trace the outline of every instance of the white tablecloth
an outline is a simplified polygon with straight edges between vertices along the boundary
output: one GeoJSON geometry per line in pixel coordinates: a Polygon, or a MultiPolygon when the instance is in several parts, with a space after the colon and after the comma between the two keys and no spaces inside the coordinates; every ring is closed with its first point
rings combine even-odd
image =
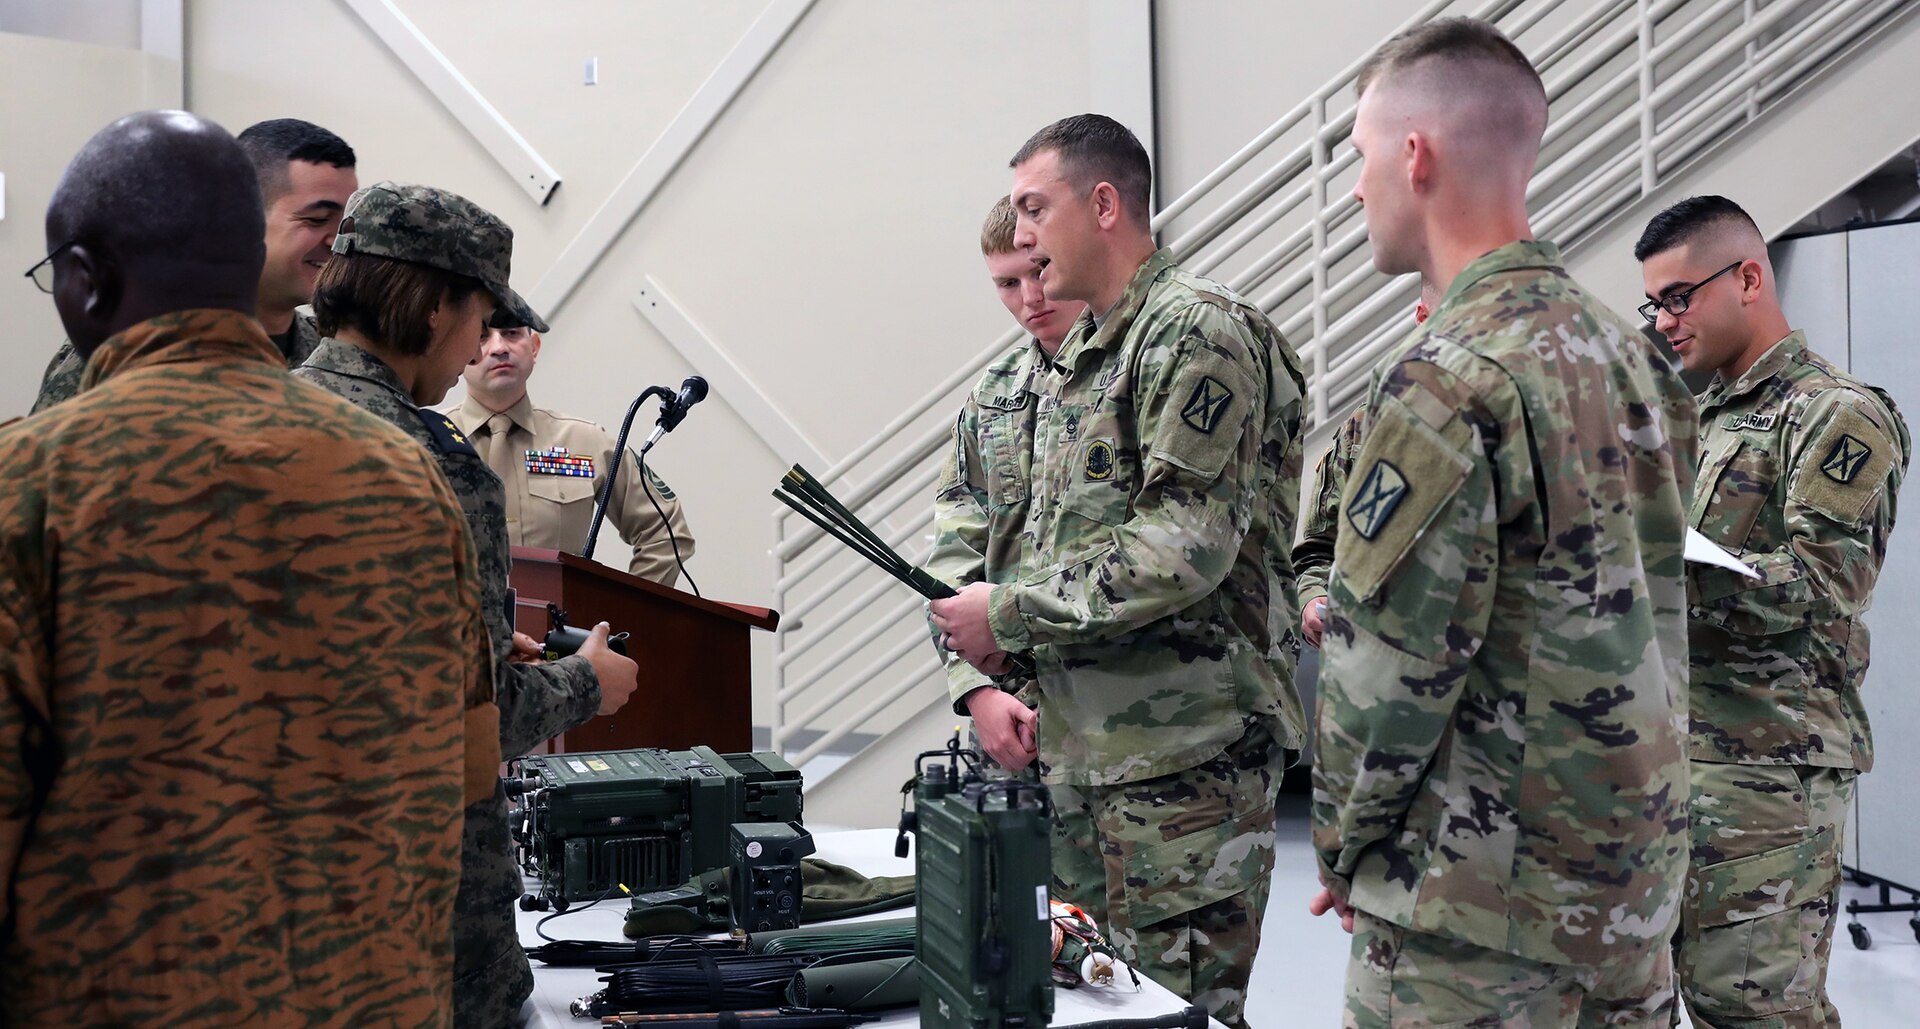
{"type": "MultiPolygon", "coordinates": [[[[1183,1010],[1185,1002],[1164,988],[1143,977],[1141,990],[1135,993],[1132,988],[1056,990],[1052,1026],[1068,1026],[1119,1018],[1146,1018],[1183,1010]]],[[[589,968],[550,968],[534,961],[535,986],[527,1025],[541,1029],[561,1029],[598,1025],[597,1020],[573,1018],[569,1004],[602,988],[596,972],[589,968]]],[[[913,859],[893,857],[895,833],[889,829],[818,833],[815,837],[818,857],[876,876],[913,874],[913,859]]],[[[578,908],[546,924],[546,934],[557,939],[620,941],[629,902],[622,896],[585,909],[578,908]]],[[[918,1009],[909,1008],[884,1014],[872,1029],[901,1029],[918,1025],[918,1009]]],[[[551,912],[518,912],[522,943],[530,947],[545,942],[535,933],[535,924],[551,912]]],[[[867,916],[872,919],[896,918],[911,912],[902,910],[867,916]]],[[[1225,1029],[1216,1020],[1211,1029],[1225,1029]]]]}

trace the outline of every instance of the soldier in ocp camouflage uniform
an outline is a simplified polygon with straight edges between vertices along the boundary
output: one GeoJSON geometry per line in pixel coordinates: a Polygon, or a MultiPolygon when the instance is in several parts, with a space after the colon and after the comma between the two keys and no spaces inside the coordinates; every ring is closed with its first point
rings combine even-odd
{"type": "Polygon", "coordinates": [[[290,376],[252,313],[262,217],[252,169],[220,127],[178,111],[131,115],[95,136],[74,160],[52,198],[46,222],[62,321],[89,361],[79,396],[0,432],[0,944],[0,1023],[9,1026],[444,1026],[452,1024],[453,915],[463,808],[494,790],[499,754],[492,662],[464,518],[429,456],[394,427],[290,376]]]}
{"type": "Polygon", "coordinates": [[[1649,299],[1641,311],[1672,341],[1688,369],[1716,373],[1701,402],[1701,463],[1689,519],[1702,534],[1739,555],[1761,574],[1757,581],[1715,566],[1690,568],[1692,862],[1676,958],[1681,990],[1696,1025],[1720,1027],[1830,1026],[1840,1022],[1824,987],[1837,911],[1845,821],[1857,775],[1872,768],[1872,739],[1859,692],[1869,659],[1868,630],[1863,622],[1894,520],[1895,503],[1910,453],[1908,430],[1889,397],[1814,354],[1781,312],[1763,236],[1744,211],[1723,196],[1685,199],[1652,219],[1636,247],[1649,299]]]}
{"type": "MultiPolygon", "coordinates": [[[[957,587],[974,582],[1007,582],[1018,578],[1029,556],[1023,533],[1030,504],[1040,384],[1062,342],[1086,306],[1076,301],[1055,303],[1043,295],[1036,266],[1013,246],[1015,216],[1010,202],[1004,195],[992,206],[981,231],[980,247],[997,294],[1014,319],[1031,334],[989,365],[964,403],[952,434],[948,457],[935,491],[936,538],[925,569],[957,587]]],[[[1033,707],[1039,702],[1030,667],[997,661],[990,676],[950,651],[940,649],[955,713],[971,715],[982,746],[999,765],[1018,772],[1029,767],[1035,759],[1033,707]]],[[[1105,876],[1096,853],[1053,853],[1054,890],[1059,896],[1076,898],[1104,926],[1105,876]]]]}
{"type": "Polygon", "coordinates": [[[1394,363],[1377,373],[1333,560],[1320,686],[1312,826],[1324,892],[1313,904],[1354,918],[1345,1015],[1349,1025],[1664,1025],[1674,1001],[1667,944],[1677,919],[1684,862],[1684,510],[1693,464],[1694,408],[1677,374],[1637,331],[1569,280],[1553,245],[1531,240],[1523,200],[1546,120],[1545,89],[1524,56],[1486,22],[1443,18],[1393,38],[1363,67],[1353,143],[1364,157],[1358,185],[1378,268],[1450,283],[1443,300],[1394,363]]]}
{"type": "Polygon", "coordinates": [[[1274,793],[1289,748],[1299,747],[1303,720],[1291,678],[1297,603],[1288,551],[1299,493],[1302,379],[1293,353],[1264,314],[1220,285],[1180,270],[1147,232],[1148,161],[1136,138],[1112,119],[1084,114],[1043,129],[1015,157],[1016,244],[1039,264],[1046,296],[1090,304],[1047,369],[1036,424],[1032,500],[1021,545],[1031,551],[1017,580],[967,585],[957,597],[930,605],[950,647],[978,666],[1003,654],[1029,654],[1037,669],[1039,766],[1061,817],[1054,854],[1099,854],[1107,925],[1129,962],[1229,1025],[1240,1026],[1273,861],[1274,793]]]}
{"type": "MultiPolygon", "coordinates": [[[[309,300],[317,273],[314,250],[325,254],[345,203],[357,184],[355,173],[356,156],[350,146],[325,128],[295,119],[275,119],[251,125],[236,138],[254,166],[267,216],[266,255],[258,283],[256,313],[289,368],[299,366],[318,344],[320,337],[311,317],[295,309],[309,300]]],[[[68,341],[62,343],[48,364],[33,409],[36,413],[77,394],[85,364],[68,341]]]]}
{"type": "MultiPolygon", "coordinates": [[[[1292,551],[1302,609],[1302,634],[1306,643],[1318,648],[1323,632],[1328,580],[1338,533],[1340,510],[1354,462],[1358,457],[1367,407],[1364,399],[1341,425],[1316,468],[1314,493],[1302,520],[1301,536],[1292,551]]],[[[1423,281],[1414,314],[1416,326],[1423,323],[1440,301],[1439,289],[1423,281]]],[[[1388,362],[1397,357],[1397,351],[1389,351],[1388,362]]]]}
{"type": "MultiPolygon", "coordinates": [[[[635,664],[606,649],[604,622],[578,654],[552,663],[519,663],[504,606],[510,562],[502,484],[446,416],[424,408],[440,400],[477,353],[483,327],[496,301],[524,324],[546,326],[507,284],[513,235],[499,219],[456,194],[426,187],[382,182],[354,194],[314,296],[318,320],[328,337],[296,374],[401,427],[434,454],[468,517],[483,594],[482,605],[497,659],[501,751],[509,759],[620,704],[634,687],[635,664]],[[397,302],[411,292],[441,293],[442,328],[408,323],[397,302]]],[[[497,786],[490,798],[469,808],[463,845],[463,878],[455,913],[456,1025],[478,1029],[516,1023],[519,1010],[532,988],[532,975],[518,939],[514,910],[523,882],[511,856],[504,792],[497,786]]]]}

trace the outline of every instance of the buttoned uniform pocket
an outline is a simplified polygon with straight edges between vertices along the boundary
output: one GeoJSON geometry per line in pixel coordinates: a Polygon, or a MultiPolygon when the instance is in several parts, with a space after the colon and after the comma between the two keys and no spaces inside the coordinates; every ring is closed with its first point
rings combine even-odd
{"type": "MultiPolygon", "coordinates": [[[[532,497],[558,504],[568,504],[596,500],[598,478],[528,474],[528,492],[532,497]]],[[[636,474],[633,468],[623,471],[623,477],[627,474],[636,474]]]]}
{"type": "Polygon", "coordinates": [[[1034,408],[1025,394],[1016,400],[997,398],[1004,406],[994,406],[981,401],[979,412],[980,452],[987,467],[978,471],[985,480],[989,504],[994,507],[1006,507],[1026,501],[1030,494],[1034,408]]]}
{"type": "MultiPolygon", "coordinates": [[[[1765,1016],[1807,1007],[1818,997],[1821,940],[1831,929],[1840,878],[1840,852],[1835,807],[1844,813],[1844,804],[1817,805],[1812,791],[1820,787],[1841,798],[1851,796],[1808,778],[1832,772],[1791,766],[1713,765],[1694,774],[1714,778],[1705,793],[1721,820],[1766,844],[1798,831],[1802,838],[1690,870],[1680,955],[1680,974],[1689,995],[1709,1012],[1745,1018],[1765,1016]],[[1740,790],[1757,797],[1793,798],[1742,805],[1740,790]],[[1771,804],[1779,805],[1772,818],[1780,827],[1768,825],[1771,804]]],[[[1713,836],[1696,811],[1695,847],[1713,836]]],[[[1703,797],[1695,796],[1694,806],[1701,809],[1703,797]]]]}
{"type": "MultiPolygon", "coordinates": [[[[1065,427],[1055,442],[1056,452],[1045,458],[1058,469],[1061,511],[1102,527],[1121,525],[1129,517],[1139,471],[1139,455],[1136,443],[1124,429],[1132,424],[1133,410],[1123,388],[1112,384],[1097,393],[1093,402],[1064,409],[1054,420],[1065,427]]],[[[1097,549],[1110,541],[1104,536],[1090,541],[1097,549]]]]}
{"type": "Polygon", "coordinates": [[[1738,555],[1747,549],[1760,515],[1771,494],[1779,472],[1775,457],[1763,443],[1737,434],[1723,438],[1709,454],[1696,481],[1690,521],[1703,535],[1738,555]]]}

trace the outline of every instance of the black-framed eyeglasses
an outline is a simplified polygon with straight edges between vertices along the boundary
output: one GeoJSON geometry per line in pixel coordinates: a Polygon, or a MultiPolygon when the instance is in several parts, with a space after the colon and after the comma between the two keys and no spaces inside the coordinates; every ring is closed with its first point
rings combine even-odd
{"type": "Polygon", "coordinates": [[[1637,310],[1650,323],[1657,321],[1657,312],[1663,310],[1674,316],[1685,314],[1689,309],[1691,296],[1713,281],[1745,263],[1745,258],[1730,264],[1697,283],[1683,290],[1677,291],[1640,305],[1637,310]]]}
{"type": "Polygon", "coordinates": [[[76,244],[79,240],[69,240],[60,244],[47,253],[43,258],[24,273],[42,293],[53,294],[54,280],[52,263],[58,255],[76,244]]]}

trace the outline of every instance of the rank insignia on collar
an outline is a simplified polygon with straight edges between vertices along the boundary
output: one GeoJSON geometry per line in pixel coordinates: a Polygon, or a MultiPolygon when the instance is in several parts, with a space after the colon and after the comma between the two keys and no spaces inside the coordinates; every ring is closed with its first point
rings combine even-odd
{"type": "Polygon", "coordinates": [[[1843,434],[1822,460],[1820,470],[1834,481],[1843,484],[1850,484],[1873,454],[1871,447],[1850,434],[1843,434]]]}
{"type": "Polygon", "coordinates": [[[1181,409],[1182,420],[1191,427],[1204,434],[1211,434],[1222,420],[1234,395],[1224,385],[1209,376],[1203,376],[1181,409]]]}
{"type": "Polygon", "coordinates": [[[1090,481],[1106,481],[1113,477],[1115,469],[1114,452],[1112,444],[1106,440],[1095,440],[1088,445],[1085,460],[1085,480],[1090,481]]]}
{"type": "Polygon", "coordinates": [[[1777,415],[1772,413],[1764,414],[1756,412],[1748,412],[1743,414],[1729,416],[1722,423],[1723,428],[1731,430],[1750,429],[1761,431],[1770,431],[1777,422],[1777,415]]]}
{"type": "Polygon", "coordinates": [[[1363,538],[1370,540],[1375,538],[1393,515],[1409,491],[1409,484],[1399,469],[1387,460],[1376,460],[1365,476],[1347,511],[1348,521],[1363,538]]]}
{"type": "Polygon", "coordinates": [[[593,478],[595,473],[592,458],[588,456],[573,454],[563,447],[557,447],[545,450],[529,450],[525,452],[526,469],[529,473],[570,477],[593,478]]]}

